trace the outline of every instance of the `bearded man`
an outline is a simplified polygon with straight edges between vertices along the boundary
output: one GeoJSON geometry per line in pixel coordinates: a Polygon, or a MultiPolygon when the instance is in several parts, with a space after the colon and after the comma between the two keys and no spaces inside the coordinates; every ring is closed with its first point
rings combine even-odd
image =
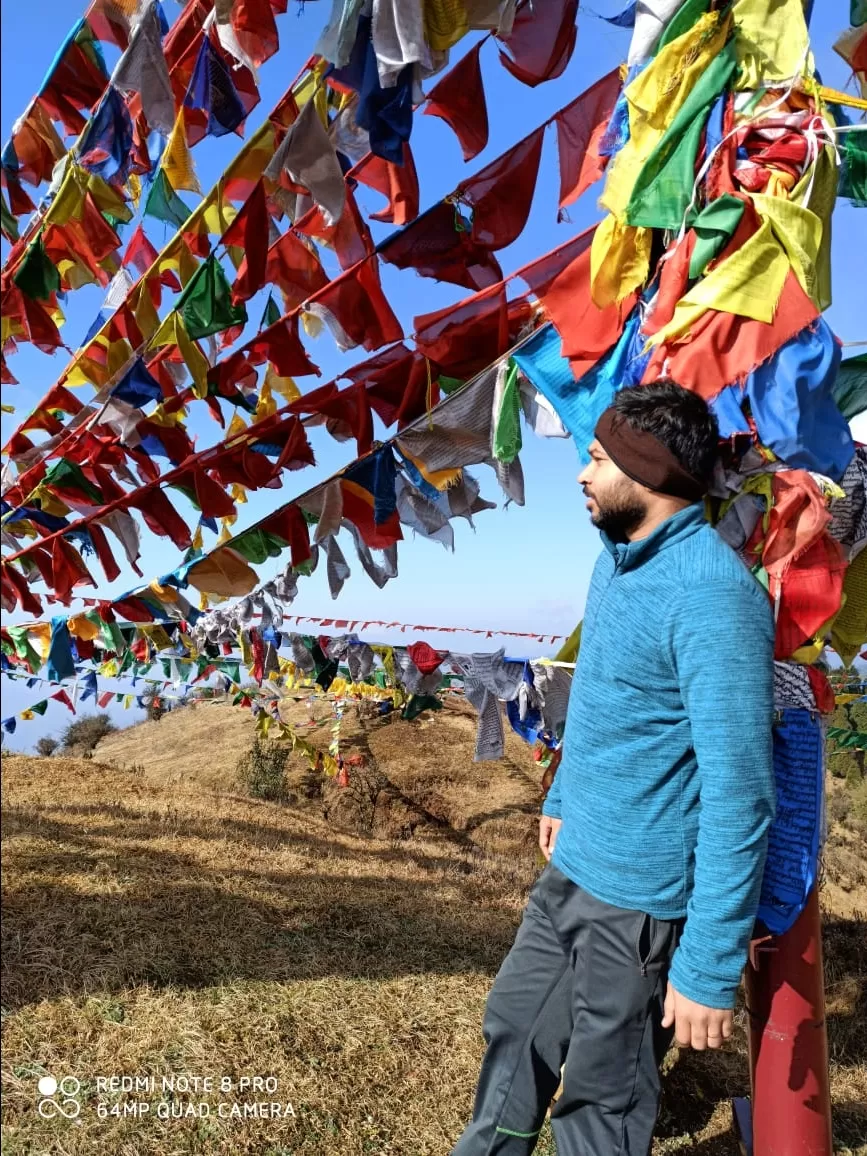
{"type": "Polygon", "coordinates": [[[718,449],[717,423],[700,396],[667,381],[621,390],[597,423],[588,465],[578,479],[604,544],[589,589],[559,768],[543,804],[539,842],[548,862],[530,892],[520,928],[487,999],[482,1032],[487,1043],[472,1118],[451,1156],[523,1156],[532,1152],[562,1076],[550,1120],[559,1156],[645,1156],[650,1152],[659,1099],[659,1065],[671,1041],[698,1049],[718,1048],[732,1032],[732,1010],[756,915],[775,795],[772,748],[774,620],[766,592],[705,519],[703,502],[718,449]]]}

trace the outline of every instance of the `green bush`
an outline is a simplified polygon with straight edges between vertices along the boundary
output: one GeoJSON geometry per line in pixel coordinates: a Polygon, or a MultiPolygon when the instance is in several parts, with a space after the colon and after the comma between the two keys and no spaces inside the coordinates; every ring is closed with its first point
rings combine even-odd
{"type": "Polygon", "coordinates": [[[62,744],[65,750],[79,749],[85,752],[92,752],[100,740],[117,729],[108,714],[97,714],[79,718],[69,724],[64,731],[62,738],[62,744]]]}
{"type": "Polygon", "coordinates": [[[850,729],[850,721],[849,716],[844,705],[837,705],[828,719],[828,726],[832,728],[841,729],[850,729]]]}
{"type": "Polygon", "coordinates": [[[838,749],[829,754],[827,760],[828,770],[833,777],[845,780],[853,767],[858,768],[859,764],[855,752],[847,749],[838,749]]]}
{"type": "Polygon", "coordinates": [[[238,764],[238,773],[241,784],[251,796],[272,801],[284,801],[287,795],[286,765],[289,754],[289,748],[256,739],[251,749],[242,756],[238,764]]]}
{"type": "Polygon", "coordinates": [[[856,732],[867,733],[867,702],[854,701],[848,705],[849,724],[856,732]]]}
{"type": "Polygon", "coordinates": [[[153,721],[158,722],[169,709],[164,699],[154,692],[146,692],[142,697],[142,706],[145,711],[148,721],[153,721]]]}
{"type": "Polygon", "coordinates": [[[867,782],[863,781],[851,791],[852,807],[853,816],[861,825],[867,828],[867,782]]]}
{"type": "Polygon", "coordinates": [[[43,757],[48,757],[52,756],[60,745],[58,740],[49,736],[41,736],[35,745],[35,749],[38,754],[43,757]]]}

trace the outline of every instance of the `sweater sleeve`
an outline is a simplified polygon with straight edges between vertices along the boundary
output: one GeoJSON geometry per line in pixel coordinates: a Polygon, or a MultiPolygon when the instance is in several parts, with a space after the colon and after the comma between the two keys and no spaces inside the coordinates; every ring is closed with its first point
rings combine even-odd
{"type": "Polygon", "coordinates": [[[733,1007],[758,907],[769,829],[775,806],[775,781],[773,763],[773,671],[774,627],[770,604],[761,590],[734,582],[699,586],[677,606],[668,620],[671,652],[690,725],[698,768],[700,800],[693,891],[688,903],[684,930],[670,969],[670,980],[679,993],[706,1006],[726,1010],[733,1007]]]}
{"type": "Polygon", "coordinates": [[[562,805],[560,787],[562,768],[562,764],[557,769],[555,773],[554,778],[543,801],[541,811],[543,815],[554,818],[560,819],[562,816],[562,805]]]}

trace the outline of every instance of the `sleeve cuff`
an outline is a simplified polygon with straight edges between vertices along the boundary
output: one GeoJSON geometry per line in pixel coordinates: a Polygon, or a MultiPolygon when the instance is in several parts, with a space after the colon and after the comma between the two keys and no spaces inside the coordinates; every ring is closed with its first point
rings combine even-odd
{"type": "Polygon", "coordinates": [[[697,975],[690,967],[683,962],[678,951],[676,951],[669,972],[669,980],[679,994],[706,1007],[725,1011],[734,1009],[737,993],[740,983],[740,976],[732,983],[720,983],[706,977],[697,975]]]}

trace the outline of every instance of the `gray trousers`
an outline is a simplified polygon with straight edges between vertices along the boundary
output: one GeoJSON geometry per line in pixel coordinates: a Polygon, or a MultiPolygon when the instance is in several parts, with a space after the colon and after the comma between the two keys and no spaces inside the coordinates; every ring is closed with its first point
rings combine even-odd
{"type": "Polygon", "coordinates": [[[668,968],[685,920],[661,921],[641,912],[614,907],[589,895],[549,863],[534,884],[514,943],[497,976],[486,1003],[482,1029],[487,1046],[478,1083],[472,1120],[452,1150],[452,1156],[522,1156],[533,1152],[549,1106],[563,1075],[562,1092],[550,1114],[558,1156],[648,1156],[660,1098],[659,1066],[674,1034],[661,1026],[668,968]]]}

